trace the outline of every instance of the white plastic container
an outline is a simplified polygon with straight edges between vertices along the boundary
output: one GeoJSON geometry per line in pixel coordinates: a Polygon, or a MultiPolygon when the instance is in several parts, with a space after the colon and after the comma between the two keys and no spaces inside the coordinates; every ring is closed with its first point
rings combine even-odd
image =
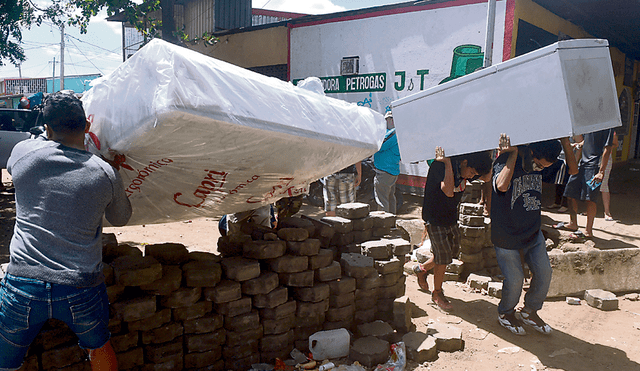
{"type": "Polygon", "coordinates": [[[320,331],[315,333],[309,337],[309,348],[312,354],[314,360],[334,359],[348,356],[350,348],[350,334],[345,328],[335,329],[336,330],[320,331]]]}
{"type": "Polygon", "coordinates": [[[591,39],[578,39],[562,41],[392,102],[392,107],[402,161],[406,163],[419,161],[433,158],[435,146],[442,146],[448,156],[496,148],[501,133],[508,134],[515,145],[591,132],[621,125],[618,102],[609,49],[607,40],[591,39]]]}

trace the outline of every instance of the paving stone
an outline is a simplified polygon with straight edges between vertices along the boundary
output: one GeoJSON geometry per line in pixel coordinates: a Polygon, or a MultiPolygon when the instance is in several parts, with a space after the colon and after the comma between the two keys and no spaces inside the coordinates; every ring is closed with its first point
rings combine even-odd
{"type": "MultiPolygon", "coordinates": [[[[174,341],[169,343],[161,344],[154,344],[148,345],[144,347],[144,353],[147,361],[154,363],[162,363],[166,359],[177,354],[183,355],[183,350],[182,339],[179,341],[174,341]]],[[[118,361],[120,360],[118,357],[118,361]]]]}
{"type": "Polygon", "coordinates": [[[404,342],[408,359],[418,363],[421,363],[436,360],[438,356],[437,351],[436,339],[432,336],[427,335],[426,333],[416,332],[409,332],[402,337],[402,341],[404,342]]]}
{"type": "Polygon", "coordinates": [[[372,289],[355,289],[356,309],[363,309],[370,308],[372,303],[376,301],[378,297],[378,288],[372,289]]]}
{"type": "Polygon", "coordinates": [[[303,340],[307,341],[307,348],[308,346],[308,338],[314,334],[319,331],[322,331],[322,325],[315,325],[317,326],[301,327],[295,327],[293,328],[294,334],[294,340],[303,340]]]}
{"type": "Polygon", "coordinates": [[[311,256],[308,257],[308,269],[315,270],[326,267],[332,264],[334,260],[334,254],[332,250],[328,249],[324,249],[320,248],[317,255],[311,256]]]}
{"type": "Polygon", "coordinates": [[[241,282],[258,277],[260,274],[260,265],[257,260],[242,258],[244,257],[229,257],[221,260],[222,267],[227,278],[233,280],[241,282]]]}
{"type": "Polygon", "coordinates": [[[349,219],[357,219],[364,218],[368,216],[370,211],[370,205],[365,203],[354,202],[352,203],[346,203],[338,205],[337,206],[335,211],[337,216],[349,219]]]}
{"type": "Polygon", "coordinates": [[[214,287],[220,282],[222,274],[222,269],[220,264],[212,260],[210,261],[192,261],[182,266],[183,276],[187,287],[214,287]]]}
{"type": "Polygon", "coordinates": [[[286,241],[286,250],[288,254],[296,255],[313,256],[318,254],[321,246],[320,240],[311,238],[303,241],[298,242],[294,241],[286,241]]]}
{"type": "Polygon", "coordinates": [[[465,215],[461,214],[459,217],[460,223],[463,225],[475,227],[483,227],[484,225],[484,218],[482,215],[476,216],[478,215],[465,215]]]}
{"type": "Polygon", "coordinates": [[[326,313],[326,321],[337,322],[348,320],[352,321],[354,316],[355,310],[355,305],[351,304],[346,306],[338,307],[329,307],[326,313]]]}
{"type": "Polygon", "coordinates": [[[373,211],[368,215],[373,221],[373,228],[394,228],[396,225],[396,217],[394,214],[383,211],[373,211]]]}
{"type": "Polygon", "coordinates": [[[336,233],[331,240],[330,244],[333,246],[345,246],[354,243],[355,239],[355,235],[352,231],[348,233],[336,233]]]}
{"type": "Polygon", "coordinates": [[[190,288],[182,287],[168,295],[160,297],[160,302],[162,306],[170,308],[176,308],[188,306],[194,304],[199,301],[202,296],[202,289],[198,287],[190,288]]]}
{"type": "Polygon", "coordinates": [[[126,286],[139,286],[151,283],[161,278],[162,274],[162,265],[154,258],[150,256],[146,257],[129,255],[125,256],[122,256],[114,260],[111,264],[114,269],[115,280],[119,285],[126,286]]]}
{"type": "Polygon", "coordinates": [[[309,261],[310,257],[304,256],[299,256],[287,254],[275,259],[273,259],[268,261],[271,270],[277,273],[295,273],[304,271],[309,268],[309,261]]]}
{"type": "Polygon", "coordinates": [[[142,344],[157,344],[166,343],[172,341],[177,338],[183,335],[184,331],[183,326],[179,323],[173,322],[168,324],[152,330],[141,332],[141,340],[142,344]]]}
{"type": "Polygon", "coordinates": [[[260,310],[260,317],[264,319],[276,319],[283,318],[293,313],[296,313],[297,307],[297,301],[291,299],[285,303],[280,305],[273,308],[265,308],[260,310]]]}
{"type": "Polygon", "coordinates": [[[411,253],[412,249],[411,244],[408,240],[401,238],[395,238],[391,239],[382,239],[382,241],[387,243],[390,247],[391,253],[396,256],[403,256],[407,254],[411,253]]]}
{"type": "Polygon", "coordinates": [[[111,285],[113,286],[107,286],[106,290],[109,301],[109,303],[114,303],[120,300],[121,297],[123,297],[125,290],[125,286],[115,285],[111,285]]]}
{"type": "Polygon", "coordinates": [[[378,228],[374,227],[373,229],[372,227],[372,237],[380,238],[381,237],[390,236],[390,235],[392,232],[393,228],[378,228]]]}
{"type": "Polygon", "coordinates": [[[139,338],[139,331],[130,331],[123,334],[115,335],[111,335],[110,342],[113,348],[116,353],[122,353],[134,348],[138,346],[139,338]]]}
{"type": "Polygon", "coordinates": [[[383,287],[387,287],[395,285],[403,274],[402,272],[392,272],[392,273],[381,275],[383,274],[379,275],[380,281],[380,286],[383,287]]]}
{"type": "Polygon", "coordinates": [[[207,351],[190,353],[184,355],[184,368],[191,369],[199,369],[206,368],[214,363],[216,366],[215,370],[220,370],[224,369],[224,364],[220,360],[222,356],[222,347],[217,347],[207,351]]]}
{"type": "MultiPolygon", "coordinates": [[[[391,299],[379,299],[376,304],[377,310],[379,312],[391,312],[392,314],[393,310],[394,302],[395,298],[391,299]]],[[[393,319],[393,318],[388,322],[391,323],[393,319]]]]}
{"type": "Polygon", "coordinates": [[[343,272],[348,276],[356,278],[360,278],[372,276],[377,274],[377,270],[373,267],[373,263],[374,259],[370,257],[365,256],[361,254],[342,254],[340,261],[342,268],[343,272]]]}
{"type": "Polygon", "coordinates": [[[192,305],[173,309],[172,312],[172,316],[174,321],[180,321],[180,322],[202,317],[203,317],[212,310],[212,302],[208,301],[200,301],[192,305]]]}
{"type": "Polygon", "coordinates": [[[356,279],[356,285],[357,289],[367,290],[374,289],[380,287],[380,279],[379,275],[375,274],[377,275],[367,277],[359,278],[356,279]]]}
{"type": "Polygon", "coordinates": [[[411,322],[413,304],[408,296],[402,296],[395,299],[393,305],[393,317],[394,315],[393,326],[400,332],[408,332],[412,327],[412,320],[411,322]]]}
{"type": "Polygon", "coordinates": [[[327,282],[330,288],[331,295],[340,295],[356,291],[356,278],[344,276],[339,279],[332,281],[327,282]]]}
{"type": "Polygon", "coordinates": [[[297,301],[296,316],[299,317],[312,317],[317,316],[321,314],[323,315],[329,308],[329,299],[324,300],[319,302],[313,302],[297,301]]]}
{"type": "Polygon", "coordinates": [[[313,236],[316,232],[316,226],[312,221],[307,218],[293,216],[284,218],[278,220],[278,227],[282,229],[283,228],[302,228],[307,230],[309,236],[313,236]]]}
{"type": "Polygon", "coordinates": [[[237,233],[218,238],[217,245],[217,249],[221,254],[224,258],[235,256],[242,256],[242,247],[244,243],[253,240],[251,236],[243,233],[237,233]]]}
{"type": "Polygon", "coordinates": [[[252,297],[241,297],[243,298],[234,301],[226,302],[218,304],[215,304],[215,310],[220,314],[231,317],[250,312],[252,308],[252,297]]]}
{"type": "Polygon", "coordinates": [[[223,280],[216,286],[211,288],[207,288],[203,289],[203,296],[205,300],[208,300],[218,304],[234,301],[242,298],[242,288],[240,283],[235,281],[229,280],[223,280]]]}
{"type": "Polygon", "coordinates": [[[479,253],[470,254],[460,253],[460,260],[465,263],[470,264],[476,264],[478,263],[483,264],[483,257],[481,252],[477,252],[479,253]]]}
{"type": "Polygon", "coordinates": [[[337,256],[341,256],[343,254],[352,254],[350,253],[357,254],[362,254],[362,250],[360,244],[353,243],[351,244],[341,246],[337,246],[337,247],[336,251],[339,252],[335,255],[337,256]]]}
{"type": "Polygon", "coordinates": [[[368,241],[372,239],[373,235],[372,229],[368,229],[360,231],[355,230],[349,233],[353,235],[353,242],[356,243],[362,243],[368,241]]]}
{"type": "Polygon", "coordinates": [[[460,281],[460,279],[461,275],[456,273],[445,272],[444,279],[444,281],[460,281]]]}
{"type": "Polygon", "coordinates": [[[225,346],[234,347],[245,343],[250,341],[254,339],[258,339],[262,338],[263,334],[263,327],[261,324],[257,327],[241,332],[226,331],[226,341],[225,346]]]}
{"type": "Polygon", "coordinates": [[[460,206],[460,214],[463,215],[482,216],[484,208],[484,206],[480,204],[470,203],[461,203],[460,206]]]}
{"type": "Polygon", "coordinates": [[[308,230],[303,228],[280,228],[277,233],[279,238],[285,241],[303,241],[307,239],[310,235],[308,230]]]}
{"type": "Polygon", "coordinates": [[[253,310],[250,312],[246,313],[231,317],[232,316],[227,316],[224,322],[224,326],[226,330],[236,332],[242,332],[260,326],[260,320],[259,313],[257,310],[253,310]]]}
{"type": "Polygon", "coordinates": [[[402,267],[403,265],[400,260],[394,257],[394,258],[386,260],[374,260],[374,266],[379,274],[387,274],[397,272],[402,272],[402,267]]]}
{"type": "Polygon", "coordinates": [[[310,302],[318,302],[323,301],[329,298],[330,294],[330,289],[328,284],[324,283],[317,283],[310,287],[299,287],[293,288],[292,292],[295,299],[299,301],[310,302]]]}
{"type": "Polygon", "coordinates": [[[432,336],[435,338],[438,351],[453,352],[464,349],[464,342],[462,339],[462,330],[459,328],[440,323],[432,323],[428,325],[427,334],[432,336]]]}
{"type": "Polygon", "coordinates": [[[141,296],[132,299],[112,304],[111,307],[114,311],[117,318],[127,322],[131,322],[147,318],[153,315],[156,311],[156,296],[141,296]]]}
{"type": "Polygon", "coordinates": [[[296,315],[296,320],[295,327],[302,327],[321,326],[326,320],[326,312],[321,312],[314,315],[300,317],[296,315]]]}
{"type": "Polygon", "coordinates": [[[358,219],[352,219],[352,223],[353,231],[360,231],[369,230],[373,228],[373,222],[374,222],[373,218],[372,218],[368,216],[358,219]]]}
{"type": "MultiPolygon", "coordinates": [[[[108,264],[103,264],[103,268],[104,282],[107,287],[115,284],[115,276],[114,271],[112,266],[108,264]]],[[[1,269],[0,272],[0,279],[4,278],[4,271],[3,273],[1,269]]]]}
{"type": "Polygon", "coordinates": [[[376,310],[375,306],[370,308],[361,310],[359,309],[358,308],[354,314],[354,322],[355,324],[359,324],[371,322],[375,320],[376,314],[376,310]]]}
{"type": "Polygon", "coordinates": [[[270,292],[266,294],[262,294],[253,296],[253,306],[257,308],[274,308],[288,301],[288,290],[285,286],[281,286],[274,289],[270,292]]]}
{"type": "Polygon", "coordinates": [[[291,330],[281,334],[265,335],[260,341],[260,348],[261,352],[271,352],[276,351],[280,349],[291,347],[292,349],[293,341],[293,330],[291,330]]]}
{"type": "Polygon", "coordinates": [[[184,334],[193,334],[210,333],[215,331],[223,327],[223,316],[219,314],[215,313],[210,313],[206,315],[206,316],[189,320],[183,321],[184,334]]]}
{"type": "Polygon", "coordinates": [[[136,367],[144,365],[144,353],[143,348],[139,347],[140,348],[135,348],[128,351],[117,354],[118,367],[122,370],[132,369],[136,367]]]}
{"type": "Polygon", "coordinates": [[[162,264],[177,265],[185,263],[189,260],[189,254],[188,249],[184,245],[176,243],[164,243],[160,244],[145,245],[145,254],[143,255],[153,257],[162,264]]]}
{"type": "Polygon", "coordinates": [[[461,236],[471,238],[475,238],[480,237],[484,238],[485,230],[484,222],[482,226],[477,226],[459,225],[459,229],[461,236]]]}
{"type": "Polygon", "coordinates": [[[458,274],[458,275],[463,273],[464,269],[464,265],[463,261],[457,259],[453,259],[452,263],[448,264],[445,271],[448,273],[458,274]]]}
{"type": "Polygon", "coordinates": [[[296,318],[295,313],[289,315],[282,318],[276,319],[263,319],[262,322],[264,330],[264,335],[280,334],[281,333],[286,332],[293,328],[296,322],[296,318]]]}
{"type": "Polygon", "coordinates": [[[329,266],[321,268],[315,270],[315,280],[322,282],[332,281],[338,279],[342,277],[342,269],[340,263],[334,260],[329,266]]]}
{"type": "Polygon", "coordinates": [[[351,232],[353,229],[352,223],[349,219],[337,216],[333,217],[322,217],[321,221],[330,225],[331,225],[335,233],[345,234],[351,232]]]}
{"type": "Polygon", "coordinates": [[[402,290],[398,287],[404,285],[398,285],[398,283],[395,284],[397,285],[387,287],[383,287],[381,286],[377,288],[377,294],[379,299],[389,299],[399,297],[403,295],[404,294],[398,294],[399,290],[402,290]]]}
{"type": "Polygon", "coordinates": [[[222,351],[222,355],[224,359],[240,359],[245,358],[255,353],[259,353],[259,339],[251,339],[245,343],[232,347],[225,346],[222,351]]]}
{"type": "Polygon", "coordinates": [[[502,297],[502,286],[503,286],[502,282],[490,282],[489,281],[487,291],[488,289],[488,294],[493,297],[500,298],[502,297]]]}
{"type": "Polygon", "coordinates": [[[484,276],[476,274],[470,274],[467,278],[467,279],[466,283],[472,288],[480,290],[485,289],[483,290],[488,290],[488,284],[492,281],[491,277],[484,276]]]}
{"type": "Polygon", "coordinates": [[[329,298],[329,303],[330,307],[337,308],[338,308],[350,305],[355,305],[355,292],[350,292],[346,293],[337,295],[330,295],[329,298]]]}
{"type": "Polygon", "coordinates": [[[331,330],[341,329],[341,328],[349,330],[353,327],[353,322],[354,324],[353,316],[342,321],[325,321],[322,326],[322,330],[328,331],[331,330]]]}
{"type": "Polygon", "coordinates": [[[389,258],[390,254],[390,247],[387,241],[377,240],[372,241],[367,241],[362,243],[361,246],[362,255],[370,257],[376,260],[384,260],[389,258]]]}
{"type": "MultiPolygon", "coordinates": [[[[170,308],[165,308],[155,312],[151,313],[151,315],[143,319],[138,320],[134,321],[127,321],[127,329],[130,331],[145,331],[160,327],[170,322],[172,317],[172,312],[170,308]]],[[[155,303],[155,298],[150,297],[153,302],[155,303]]],[[[117,303],[111,306],[115,309],[117,303]]],[[[136,310],[147,310],[144,308],[140,308],[136,310]]],[[[150,309],[151,305],[148,306],[150,309]]]]}
{"type": "Polygon", "coordinates": [[[286,245],[285,241],[278,240],[272,241],[258,240],[253,241],[249,241],[244,243],[242,249],[243,253],[243,257],[253,259],[272,259],[277,258],[284,255],[286,249],[286,245]]]}
{"type": "Polygon", "coordinates": [[[279,278],[277,273],[273,272],[263,272],[260,276],[253,279],[242,282],[242,293],[246,295],[254,295],[267,294],[272,291],[279,286],[279,278]]]}
{"type": "Polygon", "coordinates": [[[212,261],[217,263],[221,263],[220,262],[222,258],[220,255],[209,252],[201,251],[191,251],[188,256],[190,261],[212,261]]]}
{"type": "Polygon", "coordinates": [[[176,369],[183,368],[184,362],[182,355],[176,354],[163,359],[162,363],[150,363],[139,369],[147,371],[171,371],[176,369]]]}
{"type": "Polygon", "coordinates": [[[350,348],[349,357],[350,360],[357,361],[367,367],[373,367],[379,364],[385,363],[389,357],[390,350],[389,343],[383,340],[381,340],[375,337],[366,337],[355,340],[350,348]]]}
{"type": "Polygon", "coordinates": [[[465,237],[461,237],[460,242],[460,252],[466,254],[476,254],[481,252],[485,245],[484,236],[480,237],[473,238],[465,237]]]}
{"type": "Polygon", "coordinates": [[[393,341],[395,334],[395,330],[387,323],[383,321],[378,320],[372,322],[360,324],[357,327],[357,333],[359,337],[366,337],[373,336],[379,339],[389,342],[393,341]]]}
{"type": "Polygon", "coordinates": [[[256,364],[260,362],[260,353],[255,353],[250,356],[240,359],[225,359],[225,370],[248,370],[252,368],[252,364],[256,364]]]}
{"type": "Polygon", "coordinates": [[[279,273],[280,284],[287,286],[294,287],[309,287],[313,286],[314,282],[314,271],[308,270],[300,272],[292,273],[279,273]]]}
{"type": "MultiPolygon", "coordinates": [[[[178,266],[172,265],[164,265],[162,268],[162,276],[157,280],[145,285],[140,285],[141,289],[151,294],[158,295],[167,295],[181,287],[182,279],[182,270],[178,266]]],[[[109,302],[115,302],[114,300],[109,302]]]]}
{"type": "Polygon", "coordinates": [[[585,291],[584,298],[588,305],[605,311],[618,310],[618,299],[615,294],[604,290],[598,289],[591,289],[585,291]]]}

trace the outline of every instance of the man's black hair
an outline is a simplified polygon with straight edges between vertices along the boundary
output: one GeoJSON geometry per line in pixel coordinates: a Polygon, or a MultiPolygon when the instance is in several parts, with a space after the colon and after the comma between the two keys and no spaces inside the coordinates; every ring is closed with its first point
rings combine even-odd
{"type": "Polygon", "coordinates": [[[463,155],[455,156],[458,161],[467,160],[467,166],[475,169],[479,176],[483,176],[490,172],[492,168],[492,160],[489,151],[482,151],[463,155]]]}
{"type": "Polygon", "coordinates": [[[531,154],[533,158],[542,159],[552,163],[556,162],[559,155],[562,149],[562,147],[559,141],[555,139],[532,143],[528,145],[532,152],[531,154]]]}
{"type": "Polygon", "coordinates": [[[86,124],[86,116],[81,101],[72,94],[58,92],[50,95],[45,100],[42,114],[44,123],[50,127],[54,132],[65,133],[75,133],[84,131],[86,124]]]}

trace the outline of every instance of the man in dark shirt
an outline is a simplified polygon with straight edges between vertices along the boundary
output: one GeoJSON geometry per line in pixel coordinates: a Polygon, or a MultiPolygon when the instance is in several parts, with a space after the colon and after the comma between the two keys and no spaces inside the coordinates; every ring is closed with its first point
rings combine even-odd
{"type": "Polygon", "coordinates": [[[467,180],[478,176],[482,176],[489,173],[491,169],[491,159],[489,153],[481,152],[450,158],[444,156],[444,150],[440,147],[436,147],[436,161],[431,164],[426,180],[422,213],[430,239],[433,255],[427,262],[414,268],[420,287],[427,292],[429,288],[426,278],[429,270],[434,269],[434,289],[432,293],[432,301],[444,310],[451,310],[452,306],[448,299],[443,295],[442,286],[446,267],[458,253],[459,248],[458,215],[457,206],[461,199],[467,180]]]}

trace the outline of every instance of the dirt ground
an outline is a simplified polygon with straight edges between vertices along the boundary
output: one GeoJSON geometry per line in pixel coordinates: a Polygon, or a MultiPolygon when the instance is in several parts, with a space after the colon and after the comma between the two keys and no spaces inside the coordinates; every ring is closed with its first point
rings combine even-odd
{"type": "MultiPolygon", "coordinates": [[[[453,311],[448,314],[434,307],[428,294],[420,291],[414,276],[408,276],[406,292],[414,304],[413,322],[418,331],[424,331],[430,322],[446,323],[461,329],[464,342],[464,350],[451,353],[440,352],[436,361],[419,364],[408,362],[408,370],[474,370],[478,371],[499,370],[561,370],[572,371],[595,370],[640,370],[640,301],[629,300],[637,296],[632,293],[619,293],[619,310],[607,312],[590,307],[583,300],[580,305],[569,305],[562,299],[547,301],[539,313],[555,330],[548,337],[531,330],[527,336],[516,336],[499,326],[497,319],[498,299],[476,292],[463,283],[445,282],[444,291],[454,305],[453,311]]],[[[640,162],[629,161],[614,168],[611,176],[612,210],[615,222],[604,221],[600,203],[594,229],[595,239],[589,242],[597,248],[640,248],[640,191],[640,162]]],[[[105,233],[115,233],[120,243],[128,242],[138,245],[169,242],[182,243],[192,251],[215,251],[218,237],[217,218],[198,218],[190,221],[153,225],[105,228],[105,233]]],[[[15,205],[12,192],[1,192],[0,197],[0,263],[8,263],[8,246],[15,218],[15,205]]],[[[402,219],[420,219],[421,198],[408,196],[398,215],[402,219]]],[[[569,220],[569,215],[544,211],[543,222],[547,229],[556,222],[569,220]]],[[[319,208],[306,204],[301,209],[302,214],[319,217],[324,215],[319,208]]],[[[553,188],[545,188],[545,205],[552,204],[553,188]]],[[[579,216],[579,225],[583,228],[587,217],[579,216]]],[[[10,180],[3,172],[3,182],[8,185],[10,180]]],[[[431,275],[428,283],[433,284],[431,275]]]]}

